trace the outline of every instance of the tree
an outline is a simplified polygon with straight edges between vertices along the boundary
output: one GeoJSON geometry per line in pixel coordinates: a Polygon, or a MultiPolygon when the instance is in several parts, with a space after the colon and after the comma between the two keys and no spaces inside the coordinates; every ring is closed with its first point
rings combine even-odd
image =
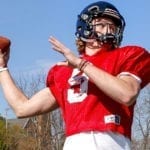
{"type": "MultiPolygon", "coordinates": [[[[58,109],[52,112],[42,115],[37,116],[30,118],[29,118],[32,122],[32,126],[28,127],[32,133],[30,131],[30,133],[35,140],[36,142],[35,146],[36,150],[43,150],[47,149],[56,150],[61,150],[65,139],[64,134],[63,121],[60,114],[60,110],[58,109]]],[[[37,73],[36,76],[28,75],[24,75],[22,74],[16,81],[16,83],[19,87],[29,98],[38,91],[42,88],[45,87],[45,79],[46,75],[45,75],[42,70],[41,72],[37,73]]]]}
{"type": "MultiPolygon", "coordinates": [[[[23,129],[19,125],[15,124],[11,125],[13,124],[8,124],[8,126],[6,129],[6,123],[5,118],[0,117],[0,150],[20,150],[19,147],[23,147],[20,149],[24,150],[23,144],[26,145],[26,149],[28,145],[32,145],[34,144],[30,142],[34,140],[33,139],[31,136],[31,138],[28,136],[27,138],[26,134],[23,129]],[[30,141],[28,140],[30,139],[30,141]]],[[[25,150],[29,150],[30,150],[29,148],[25,150]]]]}
{"type": "Polygon", "coordinates": [[[150,84],[142,90],[138,98],[138,101],[135,107],[134,119],[133,128],[133,144],[134,148],[137,147],[141,150],[145,150],[150,149],[150,84]]]}
{"type": "Polygon", "coordinates": [[[5,142],[6,133],[5,124],[5,120],[1,115],[0,117],[0,149],[5,150],[7,150],[7,146],[5,142]]]}

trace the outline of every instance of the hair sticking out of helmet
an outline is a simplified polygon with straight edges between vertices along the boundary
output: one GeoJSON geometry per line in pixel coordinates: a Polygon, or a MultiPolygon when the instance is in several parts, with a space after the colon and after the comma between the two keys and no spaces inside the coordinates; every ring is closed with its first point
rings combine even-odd
{"type": "Polygon", "coordinates": [[[97,40],[98,40],[102,43],[111,42],[115,46],[113,47],[118,47],[121,43],[123,37],[123,33],[125,25],[125,21],[121,14],[119,12],[116,7],[111,4],[107,2],[101,1],[97,2],[96,2],[89,5],[81,11],[81,12],[78,16],[76,27],[76,32],[75,34],[77,38],[85,42],[91,42],[96,39],[97,40]],[[113,34],[109,34],[99,35],[94,31],[92,23],[92,20],[96,18],[101,18],[99,17],[103,17],[111,19],[115,24],[117,28],[116,32],[113,34]]]}

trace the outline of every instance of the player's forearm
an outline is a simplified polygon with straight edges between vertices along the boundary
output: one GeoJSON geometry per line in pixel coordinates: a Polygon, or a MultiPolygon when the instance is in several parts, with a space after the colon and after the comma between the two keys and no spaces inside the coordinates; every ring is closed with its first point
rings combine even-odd
{"type": "Polygon", "coordinates": [[[9,104],[14,110],[16,113],[17,114],[20,108],[21,107],[25,100],[26,102],[27,98],[21,91],[14,83],[13,79],[12,79],[11,75],[10,75],[8,70],[1,72],[0,73],[0,82],[2,89],[4,93],[4,95],[9,104]]]}
{"type": "Polygon", "coordinates": [[[99,89],[103,91],[103,92],[114,100],[119,102],[120,103],[124,103],[122,104],[128,105],[132,104],[136,97],[138,93],[139,89],[139,87],[137,86],[133,86],[128,82],[117,77],[113,76],[110,74],[98,68],[93,65],[87,65],[84,71],[89,77],[96,85],[99,89]]]}

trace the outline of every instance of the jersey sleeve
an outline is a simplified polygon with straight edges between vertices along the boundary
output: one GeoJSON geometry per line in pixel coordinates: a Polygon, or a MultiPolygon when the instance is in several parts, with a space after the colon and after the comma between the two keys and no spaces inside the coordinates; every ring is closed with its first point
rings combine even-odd
{"type": "Polygon", "coordinates": [[[56,82],[55,81],[55,74],[57,70],[57,66],[53,66],[55,67],[52,67],[49,71],[47,76],[46,85],[51,91],[56,99],[57,103],[60,98],[60,93],[61,93],[58,87],[57,86],[56,82]]]}
{"type": "Polygon", "coordinates": [[[126,47],[126,50],[122,53],[121,58],[121,62],[120,60],[121,68],[120,66],[121,70],[120,73],[123,74],[127,74],[127,73],[131,74],[136,77],[137,77],[137,79],[141,80],[141,86],[142,88],[147,84],[150,82],[150,53],[143,48],[135,46],[131,47],[126,47]]]}

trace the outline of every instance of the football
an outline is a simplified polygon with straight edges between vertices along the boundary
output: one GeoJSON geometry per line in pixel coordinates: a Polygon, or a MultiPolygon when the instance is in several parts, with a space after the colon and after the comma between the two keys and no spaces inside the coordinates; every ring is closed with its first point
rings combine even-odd
{"type": "Polygon", "coordinates": [[[11,42],[8,38],[1,36],[0,37],[0,48],[3,53],[8,50],[11,44],[11,42]]]}

